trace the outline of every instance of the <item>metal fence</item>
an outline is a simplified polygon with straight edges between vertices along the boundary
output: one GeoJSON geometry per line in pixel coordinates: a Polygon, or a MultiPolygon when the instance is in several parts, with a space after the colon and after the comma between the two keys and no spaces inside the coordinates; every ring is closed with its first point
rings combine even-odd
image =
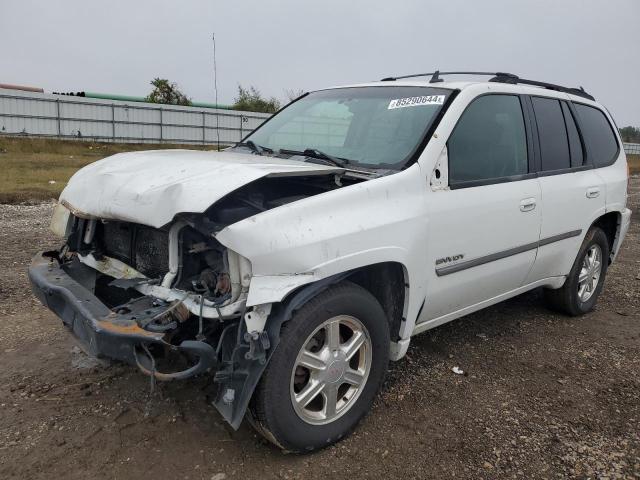
{"type": "Polygon", "coordinates": [[[623,147],[626,154],[629,154],[640,155],[640,144],[638,143],[623,143],[623,147]]]}
{"type": "Polygon", "coordinates": [[[210,144],[229,144],[237,142],[269,118],[269,114],[218,109],[149,104],[111,100],[89,99],[0,89],[0,134],[40,136],[114,142],[210,144]]]}
{"type": "MultiPolygon", "coordinates": [[[[188,107],[73,97],[0,89],[0,134],[13,135],[23,135],[119,142],[210,144],[231,144],[240,140],[266,120],[270,114],[195,107],[188,107]]],[[[626,154],[640,154],[640,143],[623,143],[626,154]]],[[[339,135],[339,133],[326,131],[325,135],[339,135]]],[[[305,133],[304,124],[301,131],[305,133]]],[[[285,132],[291,134],[300,132],[285,132]]]]}

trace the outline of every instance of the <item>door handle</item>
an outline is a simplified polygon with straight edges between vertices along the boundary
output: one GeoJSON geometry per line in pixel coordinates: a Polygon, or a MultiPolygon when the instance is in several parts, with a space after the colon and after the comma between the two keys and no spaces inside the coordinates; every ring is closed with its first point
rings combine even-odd
{"type": "Polygon", "coordinates": [[[587,189],[586,193],[586,197],[589,198],[597,198],[600,194],[600,188],[596,187],[591,187],[587,189]]]}
{"type": "Polygon", "coordinates": [[[534,197],[530,198],[526,198],[520,201],[520,210],[523,212],[527,212],[535,209],[536,205],[536,201],[534,197]]]}

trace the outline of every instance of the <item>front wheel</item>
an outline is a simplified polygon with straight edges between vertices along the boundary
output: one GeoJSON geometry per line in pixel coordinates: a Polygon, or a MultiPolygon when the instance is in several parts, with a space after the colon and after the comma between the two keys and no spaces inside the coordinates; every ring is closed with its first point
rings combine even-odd
{"type": "Polygon", "coordinates": [[[592,310],[602,289],[608,266],[609,252],[609,245],[607,237],[603,230],[597,227],[592,227],[587,233],[571,270],[564,284],[560,289],[552,290],[545,290],[545,299],[551,308],[573,316],[582,315],[592,310]]]}
{"type": "Polygon", "coordinates": [[[330,287],[302,307],[282,328],[280,341],[254,395],[250,409],[251,422],[266,438],[285,450],[298,452],[315,450],[330,445],[347,435],[368,411],[383,381],[388,366],[389,346],[389,330],[385,313],[375,298],[363,288],[348,281],[330,287]]]}

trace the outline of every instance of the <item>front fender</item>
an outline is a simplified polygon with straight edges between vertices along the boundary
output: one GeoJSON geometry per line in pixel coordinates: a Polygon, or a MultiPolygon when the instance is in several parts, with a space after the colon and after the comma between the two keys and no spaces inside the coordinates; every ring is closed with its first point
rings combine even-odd
{"type": "Polygon", "coordinates": [[[228,226],[216,234],[216,240],[251,261],[253,276],[250,283],[247,306],[279,302],[297,288],[341,273],[384,262],[403,264],[410,289],[407,299],[406,318],[399,336],[406,339],[410,334],[418,311],[425,297],[427,280],[425,270],[427,221],[426,216],[426,184],[417,164],[407,170],[313,196],[263,212],[228,226]]]}
{"type": "MultiPolygon", "coordinates": [[[[348,272],[379,263],[392,262],[401,264],[407,273],[408,278],[412,277],[407,263],[408,253],[404,248],[396,247],[382,247],[360,251],[352,254],[341,256],[311,267],[309,272],[269,275],[254,275],[251,280],[247,301],[247,306],[253,306],[268,303],[281,302],[288,294],[301,286],[336,275],[348,272]]],[[[414,278],[418,275],[414,273],[414,278]]]]}

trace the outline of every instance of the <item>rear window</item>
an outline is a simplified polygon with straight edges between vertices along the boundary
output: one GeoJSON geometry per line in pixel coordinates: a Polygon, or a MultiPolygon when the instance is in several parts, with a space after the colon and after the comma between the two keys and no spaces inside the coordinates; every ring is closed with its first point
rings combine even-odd
{"type": "Polygon", "coordinates": [[[549,98],[533,97],[532,99],[538,131],[539,140],[541,152],[541,169],[544,171],[550,171],[570,168],[571,164],[568,137],[560,101],[549,98]]]}
{"type": "Polygon", "coordinates": [[[613,163],[618,152],[618,143],[608,120],[602,111],[596,108],[582,104],[574,103],[574,105],[579,117],[580,127],[582,134],[588,149],[588,159],[597,167],[601,167],[613,163]]]}

